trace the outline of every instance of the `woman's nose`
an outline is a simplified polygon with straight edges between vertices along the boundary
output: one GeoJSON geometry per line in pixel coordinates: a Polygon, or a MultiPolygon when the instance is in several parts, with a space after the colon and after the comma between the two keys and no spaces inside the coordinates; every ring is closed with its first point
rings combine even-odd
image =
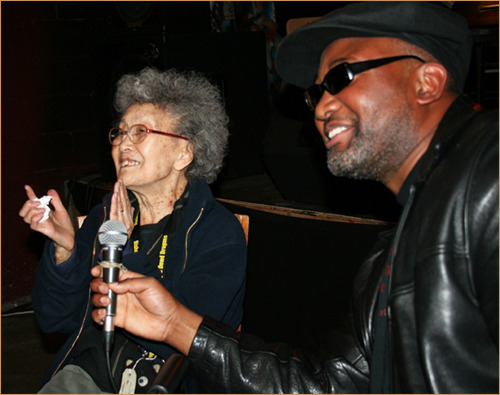
{"type": "Polygon", "coordinates": [[[130,147],[134,145],[131,140],[130,137],[129,133],[127,131],[127,133],[123,135],[123,139],[119,145],[118,148],[122,151],[129,149],[130,147]]]}

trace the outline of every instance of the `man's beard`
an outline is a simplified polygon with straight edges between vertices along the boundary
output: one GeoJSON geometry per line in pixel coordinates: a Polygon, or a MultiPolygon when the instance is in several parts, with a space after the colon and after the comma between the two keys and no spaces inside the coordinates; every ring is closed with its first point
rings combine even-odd
{"type": "Polygon", "coordinates": [[[334,145],[327,153],[327,165],[333,175],[358,179],[368,179],[383,182],[396,173],[417,143],[418,139],[415,133],[416,123],[411,117],[410,108],[400,108],[398,116],[390,119],[386,126],[379,124],[380,119],[366,122],[367,128],[361,129],[357,123],[355,138],[344,151],[337,152],[334,145]]]}

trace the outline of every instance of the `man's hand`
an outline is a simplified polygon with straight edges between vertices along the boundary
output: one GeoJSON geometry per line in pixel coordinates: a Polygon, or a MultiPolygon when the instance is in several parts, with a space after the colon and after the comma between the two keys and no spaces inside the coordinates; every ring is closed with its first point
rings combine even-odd
{"type": "Polygon", "coordinates": [[[91,288],[94,293],[92,300],[96,308],[92,314],[93,320],[101,324],[106,315],[105,307],[111,302],[107,294],[109,288],[118,295],[116,313],[114,320],[114,324],[138,336],[151,340],[167,343],[186,355],[187,355],[197,330],[203,318],[189,310],[176,300],[156,279],[148,277],[129,271],[120,273],[120,282],[109,284],[103,282],[101,278],[102,269],[99,265],[92,269],[92,274],[95,278],[91,283],[91,288]]]}

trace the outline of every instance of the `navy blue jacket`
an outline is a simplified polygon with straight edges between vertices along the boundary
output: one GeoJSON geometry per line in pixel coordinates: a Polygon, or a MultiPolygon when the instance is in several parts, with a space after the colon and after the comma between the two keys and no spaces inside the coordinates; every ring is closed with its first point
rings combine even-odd
{"type": "MultiPolygon", "coordinates": [[[[160,279],[159,269],[152,265],[147,255],[142,252],[132,253],[129,241],[123,252],[123,263],[130,270],[158,278],[162,283],[182,304],[201,315],[213,317],[236,329],[242,320],[246,267],[246,244],[243,230],[236,217],[214,199],[209,187],[204,181],[196,180],[189,184],[189,197],[182,222],[174,235],[168,239],[164,279],[160,279]]],[[[48,333],[67,333],[71,335],[48,369],[44,382],[71,360],[71,350],[84,327],[92,322],[90,315],[92,308],[89,285],[92,278],[90,268],[97,264],[100,253],[97,231],[103,222],[108,219],[111,194],[107,194],[101,204],[92,209],[76,235],[74,252],[71,258],[59,265],[55,265],[53,241],[48,241],[37,269],[35,286],[31,295],[36,317],[42,331],[48,333]]],[[[165,359],[174,351],[169,346],[130,335],[140,345],[165,359]]]]}

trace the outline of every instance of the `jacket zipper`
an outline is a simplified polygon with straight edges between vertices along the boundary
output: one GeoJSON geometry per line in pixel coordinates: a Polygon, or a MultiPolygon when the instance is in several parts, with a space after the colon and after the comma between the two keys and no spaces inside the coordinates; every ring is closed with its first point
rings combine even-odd
{"type": "MultiPolygon", "coordinates": [[[[81,334],[83,330],[85,321],[89,310],[90,302],[91,289],[89,287],[89,292],[87,302],[84,318],[81,325],[77,336],[73,342],[70,348],[62,360],[53,373],[52,378],[58,372],[61,366],[65,361],[73,349],[81,334]]],[[[182,271],[183,273],[187,265],[188,253],[188,239],[190,232],[200,219],[205,208],[201,208],[199,215],[189,228],[186,234],[185,241],[185,258],[182,271]]],[[[93,263],[95,258],[96,243],[98,235],[97,234],[94,240],[92,258],[91,263],[93,263]]],[[[104,217],[103,224],[107,216],[106,215],[107,209],[108,208],[104,207],[104,217]]]]}
{"type": "Polygon", "coordinates": [[[185,244],[185,258],[183,266],[181,273],[182,273],[185,271],[187,263],[188,255],[188,239],[190,232],[200,219],[204,210],[204,208],[202,207],[198,216],[196,219],[189,228],[187,232],[186,231],[185,244]]]}
{"type": "MultiPolygon", "coordinates": [[[[69,349],[57,367],[51,377],[52,379],[58,372],[62,365],[66,360],[73,349],[76,343],[79,339],[84,328],[84,324],[89,311],[90,302],[91,298],[91,289],[89,285],[87,303],[83,320],[79,329],[79,331],[75,339],[71,345],[69,349]]],[[[93,250],[92,254],[91,265],[93,264],[95,257],[96,249],[96,245],[98,234],[96,234],[93,245],[93,250]]],[[[105,222],[107,213],[107,209],[104,205],[104,218],[103,223],[105,222]]]]}
{"type": "MultiPolygon", "coordinates": [[[[410,191],[407,203],[404,208],[401,215],[396,231],[395,237],[391,247],[392,253],[390,260],[390,275],[388,285],[388,290],[389,296],[387,304],[387,323],[388,339],[387,343],[389,355],[392,356],[392,348],[390,340],[392,337],[391,332],[391,307],[390,309],[391,299],[392,281],[394,269],[394,260],[397,253],[397,249],[404,226],[408,217],[409,212],[412,207],[415,194],[415,186],[411,185],[410,191]]],[[[390,374],[391,388],[394,388],[393,373],[391,366],[390,374]]]]}

